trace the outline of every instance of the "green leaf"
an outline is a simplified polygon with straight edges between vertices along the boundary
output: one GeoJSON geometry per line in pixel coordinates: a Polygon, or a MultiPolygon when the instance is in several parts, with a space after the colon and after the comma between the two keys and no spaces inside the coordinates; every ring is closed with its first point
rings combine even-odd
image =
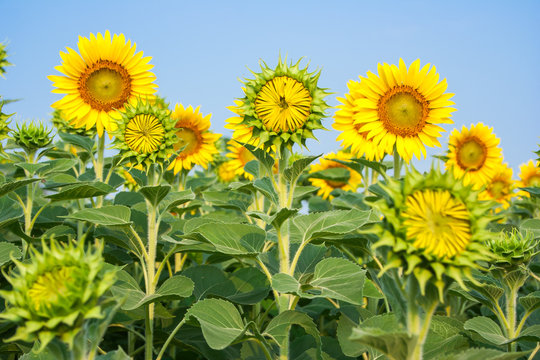
{"type": "Polygon", "coordinates": [[[383,299],[384,297],[382,293],[376,287],[371,280],[366,278],[364,283],[363,290],[363,296],[366,297],[377,299],[383,299]]]}
{"type": "Polygon", "coordinates": [[[239,312],[233,304],[227,301],[219,299],[205,299],[194,304],[186,313],[186,318],[195,317],[201,326],[204,337],[209,346],[213,349],[220,350],[225,348],[243,335],[246,330],[239,312]]]}
{"type": "Polygon", "coordinates": [[[257,179],[253,182],[253,186],[259,191],[267,198],[271,201],[276,205],[279,203],[278,194],[277,194],[271,181],[268,177],[265,177],[261,179],[257,179]]]}
{"type": "Polygon", "coordinates": [[[245,224],[221,224],[217,227],[216,224],[206,224],[196,228],[192,233],[182,236],[185,238],[191,238],[196,240],[209,242],[215,247],[218,252],[231,255],[255,255],[261,252],[266,239],[266,232],[257,226],[245,224]]]}
{"type": "Polygon", "coordinates": [[[171,210],[192,200],[195,199],[195,194],[190,190],[185,190],[178,192],[172,192],[167,195],[160,203],[160,207],[162,213],[171,210]]]}
{"type": "Polygon", "coordinates": [[[363,288],[365,275],[365,271],[359,266],[343,258],[327,258],[318,263],[315,268],[314,276],[310,283],[313,288],[308,292],[318,297],[327,297],[348,302],[354,304],[359,305],[363,304],[363,288]]]}
{"type": "Polygon", "coordinates": [[[108,226],[126,226],[131,224],[130,219],[131,213],[130,208],[120,205],[109,205],[101,208],[81,210],[65,217],[71,219],[91,222],[97,225],[108,226]]]}
{"type": "Polygon", "coordinates": [[[344,183],[348,182],[350,178],[350,174],[349,170],[342,167],[333,167],[309,174],[309,178],[323,179],[324,180],[338,182],[344,182],[344,183]]]}
{"type": "Polygon", "coordinates": [[[107,353],[107,354],[96,357],[96,360],[131,360],[132,358],[125,353],[122,348],[119,347],[118,350],[112,351],[107,353]]]}
{"type": "Polygon", "coordinates": [[[295,200],[298,199],[302,199],[309,194],[316,192],[318,189],[318,187],[312,186],[296,186],[294,189],[293,196],[295,200]]]}
{"type": "Polygon", "coordinates": [[[0,197],[17,189],[21,187],[37,181],[42,180],[39,178],[31,178],[33,179],[29,179],[17,180],[0,184],[0,197]]]}
{"type": "Polygon", "coordinates": [[[81,183],[65,186],[57,193],[46,196],[44,197],[50,199],[53,201],[70,200],[88,198],[92,197],[101,196],[111,193],[114,189],[113,187],[107,184],[100,182],[96,182],[90,183],[85,182],[81,183]]]}
{"type": "Polygon", "coordinates": [[[34,174],[39,170],[49,165],[45,163],[16,163],[14,165],[23,169],[27,171],[28,173],[33,174],[34,174]]]}
{"type": "Polygon", "coordinates": [[[83,149],[89,153],[90,154],[92,154],[92,150],[94,145],[94,140],[88,137],[75,134],[71,134],[60,132],[58,134],[61,139],[66,143],[77,146],[83,149]]]}
{"type": "Polygon", "coordinates": [[[297,180],[303,172],[311,163],[323,154],[315,156],[310,156],[294,161],[292,165],[286,168],[284,175],[287,180],[292,184],[296,183],[297,180]]]}
{"type": "Polygon", "coordinates": [[[5,242],[0,242],[0,267],[10,262],[12,258],[19,259],[22,257],[22,253],[20,249],[18,247],[11,243],[5,242]]]}
{"type": "Polygon", "coordinates": [[[192,294],[194,286],[193,281],[186,277],[180,275],[176,275],[166,280],[155,293],[151,295],[147,295],[143,292],[139,290],[133,290],[130,294],[126,302],[122,308],[126,310],[134,310],[148,304],[155,302],[188,297],[192,294]]]}
{"type": "Polygon", "coordinates": [[[226,208],[235,208],[245,212],[252,203],[252,196],[238,191],[205,191],[203,195],[204,200],[210,203],[215,206],[226,208]]]}
{"type": "Polygon", "coordinates": [[[243,146],[251,152],[255,157],[263,166],[268,174],[272,174],[273,167],[275,161],[271,154],[259,148],[257,148],[249,144],[246,144],[239,142],[238,143],[243,146]]]}
{"type": "Polygon", "coordinates": [[[7,197],[2,197],[0,200],[0,228],[9,225],[14,222],[18,220],[23,214],[23,212],[19,205],[13,200],[7,197]]]}
{"type": "Polygon", "coordinates": [[[493,349],[481,348],[472,348],[461,352],[440,357],[438,360],[479,360],[477,359],[486,360],[510,360],[519,359],[530,353],[530,351],[522,352],[504,352],[497,350],[493,349]]]}
{"type": "Polygon", "coordinates": [[[501,345],[507,343],[509,339],[504,336],[500,326],[491,319],[483,316],[479,316],[468,320],[465,322],[464,327],[465,330],[471,330],[476,332],[482,337],[489,342],[496,345],[501,345]]]}
{"type": "Polygon", "coordinates": [[[41,163],[47,165],[39,170],[38,173],[42,176],[52,173],[66,172],[74,167],[78,164],[78,159],[60,159],[56,160],[51,160],[41,163]]]}
{"type": "Polygon", "coordinates": [[[287,274],[283,273],[277,273],[272,276],[272,288],[277,291],[281,293],[287,293],[298,294],[300,291],[300,283],[293,277],[287,274]]]}
{"type": "Polygon", "coordinates": [[[378,350],[387,355],[390,359],[395,360],[406,359],[407,357],[410,338],[405,332],[387,332],[378,327],[363,327],[361,328],[354,328],[349,339],[352,341],[358,342],[378,350]]]}
{"type": "Polygon", "coordinates": [[[171,186],[168,185],[164,186],[145,186],[140,188],[139,192],[156,208],[160,202],[164,199],[171,190],[171,186]]]}
{"type": "Polygon", "coordinates": [[[361,165],[372,169],[381,174],[385,174],[388,167],[382,163],[381,162],[373,161],[369,161],[365,159],[351,159],[352,162],[357,163],[361,165]]]}
{"type": "Polygon", "coordinates": [[[536,291],[519,298],[519,302],[527,311],[531,312],[539,308],[540,308],[540,291],[536,291]]]}
{"type": "Polygon", "coordinates": [[[540,341],[540,325],[536,324],[538,325],[532,325],[525,328],[519,335],[519,336],[511,341],[512,342],[520,340],[524,340],[536,342],[540,341]]]}
{"type": "Polygon", "coordinates": [[[350,340],[350,337],[354,328],[358,325],[354,322],[344,315],[341,315],[338,322],[337,331],[337,338],[339,342],[341,348],[344,354],[350,357],[354,357],[355,358],[361,355],[368,350],[366,346],[355,341],[350,340]]]}
{"type": "Polygon", "coordinates": [[[277,228],[280,228],[284,221],[285,221],[292,216],[296,214],[300,210],[296,209],[281,208],[280,210],[276,212],[272,215],[268,215],[261,211],[252,211],[246,212],[246,215],[257,218],[262,220],[266,223],[270,225],[270,224],[277,228]]]}
{"type": "Polygon", "coordinates": [[[520,224],[520,231],[523,233],[529,232],[532,233],[535,238],[540,238],[540,219],[527,219],[520,224]]]}
{"type": "Polygon", "coordinates": [[[434,360],[438,359],[443,355],[458,351],[467,350],[470,346],[468,339],[462,335],[463,331],[463,323],[457,319],[449,317],[436,315],[432,319],[429,332],[424,347],[424,357],[428,360],[432,359],[434,360]]]}
{"type": "Polygon", "coordinates": [[[48,229],[43,233],[42,238],[45,239],[55,238],[57,240],[62,241],[66,241],[71,238],[72,239],[76,238],[76,234],[73,228],[69,226],[65,225],[59,225],[48,229]]]}
{"type": "Polygon", "coordinates": [[[306,333],[312,336],[315,340],[317,344],[317,358],[321,358],[321,347],[322,345],[318,329],[312,319],[306,314],[291,310],[287,310],[274,317],[267,326],[263,335],[269,336],[273,339],[282,347],[288,339],[290,329],[292,325],[299,325],[304,329],[306,333]]]}

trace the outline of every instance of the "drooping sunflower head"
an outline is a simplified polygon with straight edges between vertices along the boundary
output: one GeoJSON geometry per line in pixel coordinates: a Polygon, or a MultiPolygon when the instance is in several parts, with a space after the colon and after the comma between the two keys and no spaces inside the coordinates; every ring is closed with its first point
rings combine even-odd
{"type": "Polygon", "coordinates": [[[15,262],[17,267],[10,275],[4,274],[13,289],[0,291],[0,296],[4,298],[7,304],[6,309],[0,317],[18,324],[17,332],[8,341],[19,340],[29,342],[40,341],[42,349],[54,338],[58,338],[70,345],[86,320],[102,317],[100,302],[103,295],[115,282],[115,272],[105,272],[102,254],[103,245],[85,250],[82,240],[78,244],[60,245],[52,239],[49,246],[43,240],[41,252],[31,247],[29,262],[15,262]]]}
{"type": "MultiPolygon", "coordinates": [[[[291,147],[295,143],[305,146],[306,138],[314,138],[313,130],[323,128],[321,121],[329,107],[323,99],[328,94],[324,89],[317,87],[320,71],[309,73],[307,68],[300,69],[300,61],[289,65],[280,58],[275,69],[271,68],[262,61],[260,74],[253,72],[255,79],[249,79],[244,82],[245,97],[239,100],[233,110],[238,116],[229,119],[230,128],[236,129],[243,128],[245,133],[251,131],[251,137],[256,139],[257,145],[267,149],[275,145],[279,151],[282,146],[291,147]]],[[[246,139],[236,139],[247,143],[246,139]]]]}
{"type": "Polygon", "coordinates": [[[17,129],[12,131],[12,136],[15,143],[27,151],[33,152],[39,149],[47,147],[52,141],[54,136],[55,135],[51,136],[52,130],[46,127],[41,123],[29,122],[31,123],[24,123],[21,125],[17,124],[17,129]]]}
{"type": "Polygon", "coordinates": [[[311,184],[319,188],[317,195],[321,196],[324,199],[332,200],[331,192],[336,189],[340,189],[344,191],[350,191],[354,192],[360,185],[362,181],[361,174],[334,160],[338,160],[347,161],[351,159],[351,154],[344,151],[340,151],[336,153],[331,153],[320,159],[318,164],[311,166],[309,173],[313,176],[319,176],[317,177],[310,177],[311,184]]]}
{"type": "Polygon", "coordinates": [[[134,166],[141,165],[147,169],[151,164],[156,163],[163,165],[174,152],[174,146],[177,141],[174,128],[175,122],[171,117],[170,112],[166,109],[161,109],[157,106],[145,101],[138,101],[134,106],[127,104],[123,111],[119,111],[113,118],[116,123],[115,130],[111,133],[115,135],[114,147],[120,149],[120,154],[124,157],[129,159],[130,163],[134,166]]]}
{"type": "Polygon", "coordinates": [[[77,128],[72,125],[70,120],[66,118],[64,113],[61,110],[55,109],[52,115],[51,121],[57,130],[57,132],[61,132],[70,134],[74,134],[82,136],[86,136],[92,138],[96,135],[96,131],[95,126],[89,129],[83,128],[77,128]]]}
{"type": "Polygon", "coordinates": [[[428,64],[420,68],[420,61],[416,60],[407,68],[404,62],[401,58],[398,65],[378,64],[378,76],[369,71],[366,77],[360,77],[360,82],[351,81],[348,85],[350,93],[339,99],[342,104],[335,116],[334,128],[343,132],[338,139],[342,139],[344,147],[350,147],[357,156],[364,155],[368,158],[381,158],[381,153],[392,154],[395,147],[400,156],[408,163],[414,155],[418,158],[426,156],[425,146],[441,146],[438,140],[444,130],[439,124],[452,123],[450,116],[455,109],[449,106],[455,104],[449,100],[454,94],[445,93],[447,87],[446,78],[440,82],[436,69],[428,64]]]}
{"type": "Polygon", "coordinates": [[[494,176],[496,169],[503,163],[502,150],[498,146],[500,141],[493,132],[493,128],[490,128],[482,123],[479,123],[468,128],[463,126],[461,132],[456,129],[452,131],[449,141],[448,159],[446,162],[446,169],[453,171],[455,178],[462,178],[466,184],[473,184],[477,189],[486,184],[494,176]]]}
{"type": "Polygon", "coordinates": [[[78,47],[80,54],[68,47],[67,53],[61,52],[62,65],[54,68],[66,76],[51,75],[47,77],[53,82],[54,93],[66,94],[63,98],[53,104],[51,107],[64,111],[66,116],[75,127],[83,127],[90,129],[95,126],[99,136],[103,136],[103,130],[114,131],[115,125],[110,116],[118,110],[122,110],[126,104],[135,104],[139,98],[151,99],[156,90],[157,85],[153,83],[155,76],[150,70],[153,66],[149,64],[151,57],[143,57],[142,52],[135,54],[136,45],[129,40],[127,42],[123,34],[112,36],[107,30],[104,35],[98,32],[97,36],[90,34],[90,38],[79,37],[78,47]]]}
{"type": "Polygon", "coordinates": [[[505,163],[497,166],[493,175],[485,186],[485,190],[480,193],[480,200],[492,200],[502,205],[505,210],[510,206],[510,202],[513,196],[515,196],[514,190],[515,186],[515,182],[512,178],[512,169],[505,163]]]}
{"type": "MultiPolygon", "coordinates": [[[[519,174],[520,179],[518,182],[518,187],[540,187],[540,161],[536,161],[530,160],[528,163],[520,165],[520,176],[519,174]]],[[[518,195],[526,196],[530,196],[528,192],[524,191],[520,191],[518,195]]]]}
{"type": "Polygon", "coordinates": [[[510,271],[523,265],[527,265],[535,255],[539,253],[540,240],[534,236],[532,232],[527,232],[524,234],[514,229],[512,232],[501,232],[498,236],[494,236],[486,242],[490,250],[498,257],[493,262],[494,266],[503,268],[510,271]]]}
{"type": "Polygon", "coordinates": [[[424,176],[415,170],[410,170],[402,181],[388,179],[386,184],[381,186],[388,196],[380,198],[371,204],[385,215],[382,222],[373,229],[380,237],[373,247],[387,249],[387,264],[385,270],[402,266],[406,275],[415,276],[424,292],[429,281],[439,289],[439,297],[443,301],[443,293],[451,278],[464,287],[463,278],[472,278],[471,269],[480,268],[478,261],[486,261],[492,258],[484,243],[489,234],[485,228],[492,218],[487,214],[491,203],[478,201],[478,192],[456,180],[451,173],[442,173],[438,170],[432,170],[424,176]]]}
{"type": "Polygon", "coordinates": [[[186,108],[181,104],[176,104],[175,108],[171,115],[172,118],[175,122],[175,131],[178,139],[174,146],[174,151],[180,151],[176,158],[170,165],[169,169],[173,169],[175,174],[183,170],[189,170],[195,165],[199,165],[206,169],[213,158],[218,152],[216,145],[217,141],[222,135],[214,133],[209,130],[211,125],[210,121],[211,113],[203,117],[198,106],[195,110],[191,105],[186,108]]]}

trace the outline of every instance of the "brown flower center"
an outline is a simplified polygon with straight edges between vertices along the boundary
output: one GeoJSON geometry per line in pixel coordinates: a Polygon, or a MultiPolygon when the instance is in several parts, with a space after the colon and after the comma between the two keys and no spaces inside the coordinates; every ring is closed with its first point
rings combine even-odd
{"type": "Polygon", "coordinates": [[[475,170],[480,169],[483,165],[487,157],[487,149],[484,143],[475,137],[472,137],[467,139],[462,143],[458,145],[457,156],[457,160],[458,164],[462,169],[467,170],[475,170]]]}
{"type": "Polygon", "coordinates": [[[100,60],[91,66],[86,68],[79,80],[79,91],[83,100],[94,109],[108,112],[114,109],[121,108],[127,101],[131,93],[131,77],[125,68],[121,65],[108,60],[100,60]]]}
{"type": "Polygon", "coordinates": [[[411,87],[406,85],[396,86],[386,93],[379,99],[378,106],[378,114],[384,125],[387,131],[393,134],[401,136],[414,136],[421,132],[426,122],[429,112],[429,104],[419,92],[411,87]]]}
{"type": "Polygon", "coordinates": [[[200,133],[194,129],[181,127],[177,130],[176,134],[178,138],[178,142],[174,146],[174,150],[177,151],[183,148],[182,152],[177,156],[183,158],[196,152],[199,148],[202,142],[202,138],[200,133]]]}

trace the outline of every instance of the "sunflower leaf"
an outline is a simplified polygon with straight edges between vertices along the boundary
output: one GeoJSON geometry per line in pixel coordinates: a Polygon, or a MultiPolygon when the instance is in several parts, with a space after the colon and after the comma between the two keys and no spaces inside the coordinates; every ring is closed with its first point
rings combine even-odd
{"type": "Polygon", "coordinates": [[[7,263],[11,262],[12,257],[13,258],[18,259],[22,257],[22,253],[20,249],[18,247],[11,243],[5,242],[0,242],[0,267],[7,263]]]}
{"type": "Polygon", "coordinates": [[[291,184],[295,184],[297,180],[303,172],[311,163],[322,155],[322,154],[315,156],[310,156],[294,161],[292,165],[286,168],[284,173],[285,177],[291,184]]]}
{"type": "Polygon", "coordinates": [[[82,182],[71,185],[65,186],[57,193],[49,195],[44,197],[54,201],[70,200],[88,198],[92,197],[101,196],[111,193],[114,189],[113,187],[107,184],[100,182],[82,182]]]}
{"type": "Polygon", "coordinates": [[[150,203],[153,207],[157,207],[162,200],[167,196],[171,189],[171,186],[167,185],[165,186],[145,186],[140,188],[139,191],[150,203]]]}
{"type": "Polygon", "coordinates": [[[131,224],[130,218],[131,214],[130,208],[120,205],[108,205],[101,208],[91,209],[84,209],[67,216],[61,216],[65,218],[91,222],[97,225],[108,226],[126,226],[131,224]]]}
{"type": "Polygon", "coordinates": [[[224,223],[218,225],[210,223],[198,227],[190,233],[181,237],[210,243],[215,247],[217,252],[230,255],[256,255],[262,251],[266,237],[266,231],[257,226],[246,224],[228,224],[224,223]]]}
{"type": "Polygon", "coordinates": [[[21,187],[37,181],[42,180],[39,178],[31,178],[33,179],[29,179],[17,180],[8,182],[1,184],[0,185],[0,197],[9,193],[21,187]]]}
{"type": "Polygon", "coordinates": [[[477,332],[480,336],[489,342],[495,345],[501,345],[506,343],[510,340],[504,336],[500,326],[491,319],[487,317],[481,316],[470,319],[464,323],[464,330],[469,330],[477,332]]]}
{"type": "Polygon", "coordinates": [[[83,149],[89,153],[90,154],[92,154],[93,146],[94,148],[94,140],[86,136],[83,136],[75,134],[71,134],[60,132],[58,134],[61,139],[66,143],[77,146],[83,149]]]}

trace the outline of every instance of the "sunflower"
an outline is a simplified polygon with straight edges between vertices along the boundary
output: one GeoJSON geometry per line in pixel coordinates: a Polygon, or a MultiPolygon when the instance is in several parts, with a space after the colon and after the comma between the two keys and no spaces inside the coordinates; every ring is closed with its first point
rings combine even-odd
{"type": "Polygon", "coordinates": [[[487,261],[492,257],[483,242],[491,235],[485,228],[492,219],[487,213],[491,206],[490,202],[479,202],[477,191],[455,179],[451,172],[442,173],[438,170],[432,170],[424,176],[415,170],[410,170],[402,182],[391,179],[381,186],[387,195],[371,202],[372,206],[379,210],[384,216],[383,222],[375,226],[373,230],[380,238],[373,246],[387,248],[387,264],[384,271],[394,268],[403,267],[406,276],[413,274],[419,282],[423,295],[428,281],[432,281],[439,291],[439,298],[443,300],[443,292],[450,278],[455,280],[464,287],[463,278],[472,278],[471,270],[481,268],[477,261],[487,261]]]}
{"type": "Polygon", "coordinates": [[[488,127],[482,123],[475,125],[471,125],[470,129],[463,126],[461,132],[454,128],[450,136],[448,158],[446,162],[446,169],[452,169],[455,177],[459,178],[463,177],[463,181],[467,184],[473,184],[478,188],[488,183],[494,175],[497,168],[502,162],[502,150],[497,146],[500,141],[493,132],[493,128],[488,127]]]}
{"type": "Polygon", "coordinates": [[[535,162],[531,159],[528,163],[520,165],[520,180],[518,186],[521,187],[540,187],[540,162],[535,162]]]}
{"type": "Polygon", "coordinates": [[[331,153],[320,159],[319,163],[312,166],[309,173],[312,174],[329,169],[338,168],[342,168],[349,171],[349,175],[347,181],[340,180],[340,181],[315,178],[311,178],[309,179],[312,185],[319,188],[317,195],[321,196],[324,199],[332,200],[333,196],[329,194],[336,189],[340,189],[344,191],[348,191],[355,192],[358,187],[361,183],[362,179],[361,175],[357,172],[349,169],[347,166],[332,160],[341,160],[346,161],[350,160],[351,155],[343,151],[340,151],[336,153],[331,153]]]}
{"type": "Polygon", "coordinates": [[[218,180],[223,183],[228,183],[232,181],[236,178],[236,173],[233,162],[234,161],[231,160],[223,162],[216,167],[216,171],[218,180]]]}
{"type": "Polygon", "coordinates": [[[420,61],[416,60],[407,68],[404,62],[401,58],[398,65],[378,64],[378,76],[369,71],[366,78],[360,76],[360,82],[351,81],[348,85],[350,92],[345,99],[339,99],[342,103],[336,116],[334,128],[345,132],[339,137],[344,140],[343,147],[357,144],[352,152],[364,154],[368,157],[378,158],[381,152],[392,154],[395,146],[399,155],[408,163],[414,155],[420,159],[421,155],[426,156],[425,146],[441,146],[437,139],[444,130],[437,124],[452,123],[450,116],[455,109],[448,106],[455,104],[450,99],[454,94],[444,93],[447,87],[446,79],[438,82],[439,76],[429,63],[420,69],[420,61]]]}
{"type": "Polygon", "coordinates": [[[216,134],[209,131],[211,114],[204,117],[200,112],[199,107],[194,110],[191,106],[184,108],[182,104],[177,104],[171,116],[176,122],[175,128],[178,140],[174,147],[175,151],[182,150],[171,164],[169,169],[174,169],[175,175],[183,169],[189,170],[195,165],[199,165],[206,169],[209,163],[218,152],[215,144],[222,134],[216,134]]]}
{"type": "Polygon", "coordinates": [[[124,108],[125,109],[112,116],[116,123],[115,130],[111,133],[115,135],[114,147],[120,149],[120,153],[123,157],[128,158],[133,167],[141,165],[147,168],[152,164],[158,162],[162,163],[167,161],[174,151],[174,146],[177,141],[174,127],[176,122],[170,117],[170,112],[166,109],[162,109],[157,106],[145,101],[138,101],[135,106],[127,104],[124,108]]]}
{"type": "Polygon", "coordinates": [[[508,208],[511,200],[514,195],[515,182],[512,178],[513,172],[511,168],[506,164],[499,164],[496,169],[493,176],[485,186],[485,190],[481,192],[480,199],[485,200],[493,200],[503,205],[504,209],[508,208]]]}
{"type": "Polygon", "coordinates": [[[245,171],[245,167],[247,163],[251,161],[256,160],[255,156],[246,148],[237,142],[233,140],[228,142],[228,148],[229,152],[225,155],[232,160],[228,161],[230,168],[236,175],[242,176],[249,180],[253,180],[253,175],[245,171]]]}
{"type": "Polygon", "coordinates": [[[305,146],[306,138],[314,138],[312,130],[323,128],[321,120],[325,115],[325,110],[329,107],[323,99],[327,94],[324,89],[317,87],[320,71],[309,73],[306,68],[301,69],[299,63],[287,65],[280,57],[276,68],[272,69],[263,62],[261,66],[261,73],[254,73],[256,79],[246,80],[244,89],[245,97],[236,101],[231,109],[237,116],[230,118],[228,127],[247,137],[250,131],[250,139],[257,138],[258,145],[266,149],[275,146],[279,149],[283,146],[290,147],[295,143],[305,146]]]}
{"type": "Polygon", "coordinates": [[[157,87],[154,83],[155,75],[149,71],[154,66],[149,64],[151,57],[144,57],[142,52],[135,54],[136,44],[132,45],[130,40],[126,41],[123,34],[111,36],[108,30],[103,36],[100,32],[95,37],[92,33],[89,38],[79,37],[78,47],[80,55],[71,48],[67,48],[67,53],[60,52],[63,63],[55,68],[66,76],[52,75],[48,77],[56,88],[53,93],[66,94],[62,99],[54,103],[52,107],[63,111],[75,127],[83,127],[90,129],[95,126],[99,136],[103,136],[104,129],[108,131],[113,131],[115,126],[110,117],[116,110],[122,110],[127,103],[134,104],[138,98],[152,99],[157,87]]]}

